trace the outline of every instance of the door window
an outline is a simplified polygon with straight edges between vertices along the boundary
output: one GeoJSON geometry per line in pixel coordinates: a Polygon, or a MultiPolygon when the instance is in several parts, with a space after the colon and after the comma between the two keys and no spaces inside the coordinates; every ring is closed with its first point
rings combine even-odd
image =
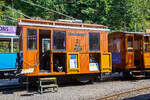
{"type": "Polygon", "coordinates": [[[49,38],[45,38],[43,39],[42,40],[42,53],[43,53],[50,50],[50,39],[49,38]]]}
{"type": "Polygon", "coordinates": [[[127,46],[128,52],[132,52],[133,50],[133,37],[132,36],[128,36],[127,39],[127,46]]]}
{"type": "Polygon", "coordinates": [[[36,50],[37,48],[37,30],[35,29],[27,29],[27,49],[30,50],[36,50]]]}

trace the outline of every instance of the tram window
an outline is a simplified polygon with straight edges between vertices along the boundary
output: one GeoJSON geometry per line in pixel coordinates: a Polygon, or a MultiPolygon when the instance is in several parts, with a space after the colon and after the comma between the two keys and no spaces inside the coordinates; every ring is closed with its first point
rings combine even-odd
{"type": "Polygon", "coordinates": [[[4,41],[0,41],[0,53],[7,53],[11,52],[11,48],[10,43],[11,45],[10,41],[5,41],[7,40],[4,41]]]}
{"type": "Polygon", "coordinates": [[[42,51],[43,53],[50,50],[50,39],[49,38],[45,38],[43,39],[42,40],[42,51]]]}
{"type": "Polygon", "coordinates": [[[100,34],[98,33],[89,33],[89,50],[91,51],[95,51],[100,50],[100,34]]]}
{"type": "Polygon", "coordinates": [[[130,36],[126,39],[128,40],[127,42],[128,48],[127,46],[128,52],[132,52],[133,50],[133,37],[130,36]]]}
{"type": "Polygon", "coordinates": [[[30,50],[36,50],[37,48],[37,30],[35,29],[27,29],[27,49],[30,50]]]}
{"type": "Polygon", "coordinates": [[[145,44],[144,46],[145,52],[150,52],[150,44],[145,44]]]}
{"type": "Polygon", "coordinates": [[[64,31],[53,31],[53,49],[59,51],[57,50],[62,50],[60,51],[65,50],[66,50],[66,32],[64,31]]]}
{"type": "Polygon", "coordinates": [[[135,50],[139,50],[141,46],[141,42],[139,40],[135,40],[134,43],[134,48],[135,50]]]}
{"type": "Polygon", "coordinates": [[[148,36],[144,36],[144,42],[150,42],[150,37],[148,36]]]}
{"type": "Polygon", "coordinates": [[[121,50],[121,44],[120,46],[121,42],[121,39],[110,39],[109,42],[110,40],[109,47],[110,51],[112,52],[116,52],[117,53],[118,51],[118,54],[121,50]]]}

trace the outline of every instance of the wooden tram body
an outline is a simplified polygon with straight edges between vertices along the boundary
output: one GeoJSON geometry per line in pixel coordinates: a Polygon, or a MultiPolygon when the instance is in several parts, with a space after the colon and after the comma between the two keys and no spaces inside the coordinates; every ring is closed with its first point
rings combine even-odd
{"type": "Polygon", "coordinates": [[[150,34],[146,33],[138,32],[114,32],[109,35],[109,50],[112,54],[112,64],[113,72],[123,72],[124,75],[142,76],[148,75],[150,68],[150,50],[149,46],[150,40],[150,34]]]}
{"type": "Polygon", "coordinates": [[[23,54],[23,61],[22,72],[24,76],[31,77],[36,76],[34,77],[51,76],[79,76],[78,78],[83,75],[87,75],[87,76],[100,74],[103,73],[108,73],[112,71],[111,60],[111,53],[108,52],[108,41],[107,34],[109,31],[106,26],[100,25],[90,24],[76,23],[66,22],[48,21],[40,20],[22,19],[18,19],[18,33],[16,34],[20,35],[20,50],[23,54]]]}

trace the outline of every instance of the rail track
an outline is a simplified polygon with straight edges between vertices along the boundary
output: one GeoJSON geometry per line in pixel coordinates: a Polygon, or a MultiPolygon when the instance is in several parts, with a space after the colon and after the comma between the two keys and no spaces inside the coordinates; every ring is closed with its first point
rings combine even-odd
{"type": "Polygon", "coordinates": [[[119,93],[107,96],[97,99],[98,100],[115,100],[121,96],[135,93],[136,92],[144,91],[145,90],[149,90],[150,88],[150,86],[142,88],[132,90],[119,93]]]}
{"type": "Polygon", "coordinates": [[[22,87],[23,86],[21,86],[17,84],[18,85],[8,85],[0,86],[0,92],[4,90],[9,90],[18,89],[22,87]]]}

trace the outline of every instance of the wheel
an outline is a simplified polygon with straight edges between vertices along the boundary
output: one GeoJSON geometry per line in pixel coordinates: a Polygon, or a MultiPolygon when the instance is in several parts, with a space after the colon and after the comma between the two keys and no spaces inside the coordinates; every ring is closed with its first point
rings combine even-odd
{"type": "Polygon", "coordinates": [[[133,76],[131,75],[129,71],[124,71],[123,74],[124,79],[132,79],[133,76]]]}
{"type": "Polygon", "coordinates": [[[95,78],[92,77],[84,76],[80,76],[76,78],[77,81],[84,84],[89,83],[93,83],[93,79],[95,78]]]}

